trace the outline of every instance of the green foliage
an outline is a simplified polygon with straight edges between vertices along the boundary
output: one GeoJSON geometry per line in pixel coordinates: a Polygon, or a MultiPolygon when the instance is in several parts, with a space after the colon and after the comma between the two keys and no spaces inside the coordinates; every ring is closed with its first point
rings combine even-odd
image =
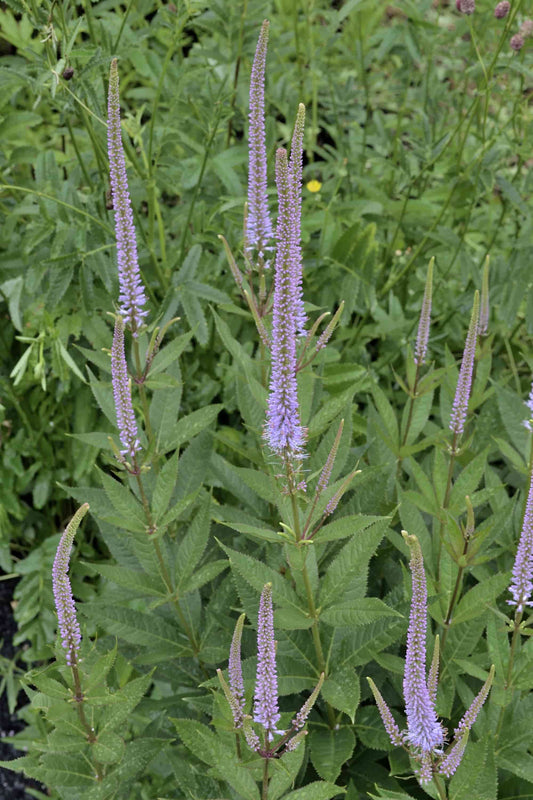
{"type": "Polygon", "coordinates": [[[89,800],[232,797],[254,800],[415,799],[438,796],[436,786],[420,786],[404,751],[392,748],[364,679],[371,674],[403,729],[402,678],[411,589],[401,528],[419,537],[428,578],[430,635],[441,634],[439,710],[451,732],[494,664],[495,682],[455,775],[440,787],[449,800],[504,800],[531,795],[532,641],[529,611],[518,615],[506,602],[532,465],[532,433],[524,425],[532,367],[533,296],[530,290],[531,192],[530,38],[518,54],[507,44],[526,16],[525,2],[517,0],[504,21],[482,0],[472,16],[457,13],[454,3],[314,2],[87,2],[82,7],[64,2],[9,0],[0,9],[0,195],[0,327],[4,356],[0,380],[0,568],[19,578],[14,598],[18,660],[3,659],[0,664],[11,711],[22,686],[30,702],[20,713],[28,726],[13,739],[28,755],[1,765],[42,781],[53,798],[89,800]],[[266,91],[269,188],[275,149],[289,141],[297,102],[307,104],[303,198],[304,294],[311,324],[323,312],[340,312],[332,339],[297,376],[307,454],[296,477],[269,452],[263,439],[270,359],[226,264],[222,233],[241,271],[249,73],[259,26],[265,15],[271,20],[266,91]],[[135,340],[125,337],[141,450],[134,467],[121,462],[109,354],[118,284],[106,146],[106,76],[112,56],[119,58],[123,136],[142,276],[149,300],[147,326],[135,340]],[[247,710],[251,710],[258,598],[266,581],[273,584],[281,724],[286,728],[324,672],[325,679],[298,749],[269,760],[268,789],[263,789],[264,761],[235,730],[214,673],[227,659],[236,616],[247,612],[242,644],[247,710]],[[78,673],[67,666],[57,631],[50,575],[60,529],[76,509],[72,501],[90,503],[90,518],[75,545],[69,569],[83,634],[78,673]],[[471,303],[490,254],[490,320],[488,337],[479,337],[465,434],[452,444],[449,423],[471,303]],[[429,258],[435,257],[433,307],[427,363],[417,368],[412,357],[429,258]],[[314,493],[341,424],[342,430],[329,485],[319,496],[314,493]],[[326,509],[338,492],[343,495],[333,515],[326,509]]]}

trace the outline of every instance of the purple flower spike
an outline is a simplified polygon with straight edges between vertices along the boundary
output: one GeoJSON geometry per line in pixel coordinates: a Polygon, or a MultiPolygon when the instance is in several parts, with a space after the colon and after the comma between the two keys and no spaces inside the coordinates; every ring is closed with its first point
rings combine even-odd
{"type": "Polygon", "coordinates": [[[275,656],[275,648],[272,599],[272,584],[268,583],[264,587],[261,595],[258,616],[258,631],[257,636],[258,656],[254,702],[254,721],[259,723],[264,727],[268,741],[272,741],[274,734],[284,733],[275,727],[280,718],[280,714],[278,710],[278,689],[275,656]]]}
{"type": "Polygon", "coordinates": [[[267,187],[267,168],[265,136],[264,88],[265,66],[268,41],[269,23],[266,19],[262,25],[252,66],[249,97],[249,169],[248,192],[248,210],[246,222],[246,248],[249,252],[255,250],[261,260],[266,250],[271,249],[268,244],[273,238],[273,230],[268,208],[267,187]]]}
{"type": "Polygon", "coordinates": [[[66,662],[73,667],[76,663],[81,639],[80,627],[77,620],[76,611],[70,581],[68,575],[71,548],[75,534],[81,521],[89,509],[89,505],[85,503],[76,512],[63,533],[58,546],[52,569],[53,591],[62,644],[66,652],[66,662]]]}
{"type": "Polygon", "coordinates": [[[526,606],[532,606],[531,598],[533,590],[533,474],[532,472],[521,534],[512,573],[512,579],[509,589],[513,597],[513,601],[507,601],[512,605],[516,605],[517,614],[523,612],[526,606]]]}
{"type": "Polygon", "coordinates": [[[132,459],[140,449],[137,427],[132,404],[131,391],[124,350],[124,325],[121,317],[117,317],[115,325],[111,355],[112,382],[117,423],[120,439],[125,448],[120,452],[123,456],[127,455],[132,459]]]}
{"type": "Polygon", "coordinates": [[[276,178],[279,202],[279,213],[277,229],[277,246],[274,283],[273,316],[271,354],[271,370],[265,438],[274,452],[301,458],[304,444],[304,430],[300,421],[296,374],[297,359],[296,350],[296,327],[295,296],[297,289],[294,283],[294,272],[291,267],[291,198],[289,172],[286,150],[279,148],[276,155],[276,178]]]}
{"type": "Polygon", "coordinates": [[[434,258],[431,258],[428,268],[425,287],[418,329],[414,359],[415,364],[419,366],[423,364],[426,357],[429,338],[432,301],[432,283],[434,258]]]}
{"type": "Polygon", "coordinates": [[[129,192],[121,133],[120,118],[119,84],[117,60],[113,59],[110,70],[108,102],[108,149],[111,187],[115,217],[115,224],[120,292],[120,312],[135,338],[142,323],[142,319],[148,312],[143,310],[146,300],[139,267],[134,223],[129,192]]]}
{"type": "Polygon", "coordinates": [[[455,437],[460,437],[463,432],[466,419],[471,389],[477,336],[478,332],[480,300],[478,291],[475,292],[473,307],[467,335],[453,404],[449,426],[455,437]]]}
{"type": "Polygon", "coordinates": [[[305,118],[305,108],[304,104],[299,104],[297,115],[292,138],[289,165],[289,177],[291,201],[290,206],[290,259],[294,294],[296,329],[301,336],[305,334],[306,315],[304,309],[302,284],[303,278],[301,235],[302,191],[303,145],[305,118]]]}
{"type": "Polygon", "coordinates": [[[405,736],[400,730],[392,715],[392,714],[384,699],[371,678],[367,677],[367,680],[369,684],[375,700],[386,731],[391,741],[394,746],[401,746],[404,742],[405,736]]]}
{"type": "Polygon", "coordinates": [[[453,745],[451,749],[438,768],[438,772],[448,778],[450,778],[456,771],[463,757],[468,740],[469,733],[467,730],[464,735],[457,741],[453,745]]]}
{"type": "Polygon", "coordinates": [[[490,314],[489,291],[489,267],[490,257],[487,255],[484,266],[482,278],[482,286],[480,307],[479,328],[479,335],[484,336],[488,335],[489,318],[490,314]]]}
{"type": "Polygon", "coordinates": [[[244,718],[245,695],[241,661],[241,639],[245,616],[243,613],[237,621],[234,632],[230,649],[228,669],[229,679],[229,684],[232,694],[235,699],[235,710],[232,709],[234,717],[235,727],[242,727],[242,723],[244,718]]]}
{"type": "Polygon", "coordinates": [[[454,740],[458,739],[471,729],[488,695],[493,681],[495,669],[494,664],[489,671],[489,676],[469,708],[465,713],[454,731],[454,740]]]}
{"type": "Polygon", "coordinates": [[[428,676],[428,691],[431,702],[435,705],[436,701],[438,685],[439,657],[439,649],[440,651],[439,642],[440,642],[438,634],[435,638],[434,652],[428,676]]]}
{"type": "Polygon", "coordinates": [[[412,595],[410,618],[407,636],[407,645],[403,686],[408,726],[408,741],[423,753],[432,751],[444,743],[444,731],[437,717],[434,703],[430,695],[426,681],[426,642],[427,620],[427,591],[422,552],[418,540],[415,536],[402,532],[403,536],[411,551],[412,595]]]}
{"type": "Polygon", "coordinates": [[[300,710],[292,721],[293,728],[298,731],[303,728],[307,719],[320,692],[325,676],[322,672],[318,683],[315,687],[309,698],[305,702],[300,710]]]}

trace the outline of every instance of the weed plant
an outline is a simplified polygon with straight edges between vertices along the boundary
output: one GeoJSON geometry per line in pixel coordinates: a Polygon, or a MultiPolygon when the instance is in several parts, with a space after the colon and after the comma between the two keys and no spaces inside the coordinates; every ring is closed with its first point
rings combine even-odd
{"type": "Polygon", "coordinates": [[[1,374],[0,567],[20,579],[16,592],[18,663],[1,664],[12,709],[20,686],[29,700],[19,713],[28,726],[13,739],[25,757],[1,764],[43,782],[52,797],[73,800],[221,798],[315,800],[334,798],[508,800],[533,794],[531,598],[533,575],[533,452],[531,240],[532,32],[524,1],[475,3],[294,0],[171,3],[10,0],[0,9],[1,78],[0,329],[5,356],[1,374]]]}

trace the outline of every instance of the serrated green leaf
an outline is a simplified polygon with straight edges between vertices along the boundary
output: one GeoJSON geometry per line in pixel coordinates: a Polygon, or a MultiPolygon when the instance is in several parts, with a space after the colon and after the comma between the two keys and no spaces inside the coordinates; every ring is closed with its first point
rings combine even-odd
{"type": "Polygon", "coordinates": [[[346,517],[342,517],[322,527],[313,537],[313,541],[324,543],[322,542],[334,541],[354,535],[377,523],[383,522],[388,524],[391,517],[375,516],[360,514],[354,514],[346,517]]]}
{"type": "Polygon", "coordinates": [[[167,509],[176,485],[178,471],[179,457],[179,452],[177,449],[172,457],[166,461],[158,475],[151,502],[153,517],[157,524],[167,509]]]}
{"type": "MultiPolygon", "coordinates": [[[[147,523],[143,508],[141,504],[128,488],[121,483],[105,473],[100,471],[99,476],[106,494],[109,500],[117,514],[124,522],[132,526],[135,531],[141,533],[145,531],[147,527],[147,523]]],[[[98,517],[98,506],[93,513],[98,517]]],[[[125,527],[123,523],[121,527],[125,527]]]]}
{"type": "Polygon", "coordinates": [[[137,596],[149,596],[164,597],[168,594],[165,584],[160,576],[152,576],[139,571],[127,569],[121,566],[106,564],[100,562],[96,562],[92,565],[101,576],[114,583],[125,588],[130,588],[137,596]]]}
{"type": "Polygon", "coordinates": [[[485,612],[490,604],[508,587],[510,579],[509,573],[504,573],[490,576],[468,591],[464,596],[459,603],[456,611],[452,618],[452,626],[471,620],[485,612]]]}
{"type": "Polygon", "coordinates": [[[450,495],[449,508],[452,513],[457,514],[465,510],[465,495],[471,496],[476,490],[485,470],[489,448],[485,448],[483,451],[473,458],[471,462],[463,469],[455,481],[450,495]]]}
{"type": "Polygon", "coordinates": [[[182,596],[197,590],[216,577],[223,571],[228,568],[229,564],[225,559],[221,559],[207,563],[194,572],[181,588],[180,592],[182,596]]]}
{"type": "Polygon", "coordinates": [[[163,530],[179,518],[197,497],[199,493],[199,487],[198,489],[179,500],[171,507],[160,521],[159,526],[160,530],[163,530]]]}
{"type": "Polygon", "coordinates": [[[177,360],[193,336],[191,331],[181,335],[175,339],[158,352],[152,363],[149,373],[150,378],[166,369],[171,364],[177,360]]]}
{"type": "Polygon", "coordinates": [[[284,800],[329,800],[337,795],[341,795],[347,790],[343,787],[337,786],[327,782],[317,781],[308,784],[302,788],[291,792],[284,796],[284,800]]]}
{"type": "Polygon", "coordinates": [[[353,601],[349,606],[335,605],[325,610],[320,616],[321,621],[334,627],[360,626],[369,624],[385,617],[396,617],[401,618],[401,614],[388,606],[382,601],[377,598],[364,598],[353,601]]]}
{"type": "Polygon", "coordinates": [[[179,655],[181,650],[179,642],[181,634],[179,629],[170,624],[154,612],[150,614],[124,607],[111,605],[107,603],[91,603],[81,605],[82,612],[109,632],[128,642],[156,650],[166,648],[169,658],[179,655]]]}
{"type": "Polygon", "coordinates": [[[383,538],[384,531],[388,524],[389,520],[385,518],[354,534],[348,543],[344,545],[327,569],[325,577],[321,581],[318,604],[323,608],[328,608],[349,589],[359,597],[364,595],[366,588],[366,579],[369,562],[383,538]]]}
{"type": "Polygon", "coordinates": [[[167,431],[165,438],[162,438],[160,449],[162,453],[177,449],[185,442],[196,436],[214,421],[223,407],[221,404],[213,404],[200,409],[180,419],[176,424],[171,431],[167,431]]]}
{"type": "Polygon", "coordinates": [[[295,781],[303,761],[305,750],[305,744],[301,744],[295,751],[285,753],[281,758],[271,760],[271,775],[268,790],[268,800],[278,800],[288,788],[292,786],[295,781]]]}
{"type": "Polygon", "coordinates": [[[324,780],[334,782],[340,774],[343,764],[351,757],[355,744],[355,734],[348,728],[344,727],[334,730],[313,730],[309,736],[309,741],[311,760],[319,776],[324,780]]]}
{"type": "Polygon", "coordinates": [[[211,730],[199,722],[187,719],[172,719],[180,737],[187,748],[197,757],[216,769],[220,776],[229,783],[231,787],[243,797],[252,800],[259,800],[259,793],[256,783],[246,768],[238,762],[234,753],[221,742],[211,730]]]}
{"type": "Polygon", "coordinates": [[[288,606],[301,611],[299,599],[296,594],[278,572],[265,564],[243,553],[239,552],[219,543],[228,556],[232,568],[260,595],[266,583],[271,582],[273,586],[273,602],[275,606],[288,606]]]}
{"type": "Polygon", "coordinates": [[[463,758],[457,770],[453,776],[450,783],[448,796],[450,800],[472,800],[472,796],[479,800],[483,800],[478,793],[478,788],[479,782],[484,773],[487,755],[487,741],[473,742],[469,741],[463,758]]]}
{"type": "Polygon", "coordinates": [[[324,682],[321,693],[324,699],[335,708],[344,712],[351,720],[353,725],[356,710],[360,699],[360,685],[359,678],[353,667],[347,665],[329,675],[324,682]]]}
{"type": "Polygon", "coordinates": [[[180,590],[190,576],[202,557],[209,538],[210,526],[211,496],[207,495],[200,504],[200,507],[193,520],[186,535],[177,550],[175,566],[177,578],[177,589],[180,590]]]}
{"type": "Polygon", "coordinates": [[[152,672],[129,682],[114,694],[113,700],[113,704],[104,710],[103,714],[98,727],[97,734],[98,738],[113,731],[125,721],[140,702],[150,686],[152,682],[152,672]]]}
{"type": "Polygon", "coordinates": [[[114,764],[120,761],[124,754],[125,750],[125,744],[123,739],[115,733],[109,730],[107,730],[98,735],[96,743],[93,746],[94,757],[100,762],[106,764],[114,764]]]}

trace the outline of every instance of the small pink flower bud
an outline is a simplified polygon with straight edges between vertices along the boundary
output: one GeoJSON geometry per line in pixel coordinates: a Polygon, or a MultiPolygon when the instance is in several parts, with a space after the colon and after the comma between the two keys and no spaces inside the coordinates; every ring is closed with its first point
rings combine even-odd
{"type": "Polygon", "coordinates": [[[510,2],[507,0],[503,0],[497,4],[495,8],[494,13],[495,18],[499,19],[503,19],[508,15],[510,8],[510,2]]]}
{"type": "Polygon", "coordinates": [[[475,0],[456,0],[456,6],[458,10],[462,13],[466,15],[470,15],[474,13],[475,9],[475,0]]]}
{"type": "Polygon", "coordinates": [[[510,48],[516,51],[520,51],[524,44],[524,39],[523,37],[519,32],[511,37],[510,42],[510,48]]]}
{"type": "Polygon", "coordinates": [[[533,33],[533,20],[527,18],[522,24],[520,28],[520,33],[523,38],[529,38],[533,33]]]}

